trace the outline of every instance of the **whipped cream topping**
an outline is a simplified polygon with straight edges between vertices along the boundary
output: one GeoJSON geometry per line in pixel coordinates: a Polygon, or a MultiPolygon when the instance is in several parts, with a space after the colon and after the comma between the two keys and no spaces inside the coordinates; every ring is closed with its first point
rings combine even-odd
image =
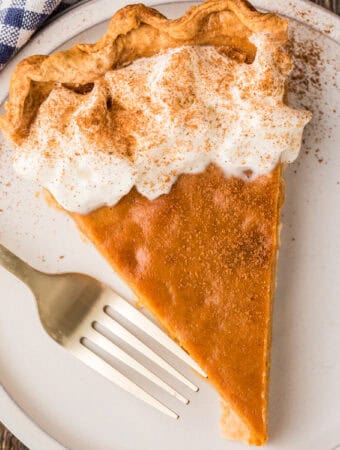
{"type": "Polygon", "coordinates": [[[250,180],[272,171],[278,162],[292,162],[299,153],[303,129],[311,116],[309,112],[292,109],[283,103],[284,85],[291,66],[284,54],[276,48],[268,35],[258,33],[250,38],[257,48],[255,60],[250,64],[238,61],[212,46],[186,46],[169,50],[152,57],[139,59],[128,66],[107,72],[103,77],[95,81],[90,92],[80,93],[61,85],[56,85],[40,107],[27,139],[15,152],[14,168],[21,176],[35,181],[50,191],[61,206],[72,212],[87,213],[101,206],[115,204],[134,187],[150,200],[167,193],[180,174],[202,172],[210,162],[217,164],[227,176],[235,176],[250,180]]]}

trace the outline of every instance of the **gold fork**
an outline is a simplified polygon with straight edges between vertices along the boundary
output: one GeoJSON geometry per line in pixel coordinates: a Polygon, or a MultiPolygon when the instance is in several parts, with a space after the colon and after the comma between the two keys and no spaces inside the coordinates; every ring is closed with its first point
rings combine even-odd
{"type": "Polygon", "coordinates": [[[91,347],[95,347],[114,357],[148,379],[183,403],[188,404],[188,400],[160,378],[111,341],[105,334],[118,337],[192,390],[198,392],[198,387],[190,381],[150,348],[113,318],[113,312],[117,313],[147,334],[203,376],[207,376],[190,357],[161,330],[128,302],[121,297],[109,287],[89,276],[77,273],[49,274],[41,272],[33,268],[0,244],[0,265],[24,282],[31,290],[35,297],[40,320],[46,332],[58,343],[87,365],[126,391],[171,417],[178,418],[177,414],[148,393],[108,363],[91,347]]]}

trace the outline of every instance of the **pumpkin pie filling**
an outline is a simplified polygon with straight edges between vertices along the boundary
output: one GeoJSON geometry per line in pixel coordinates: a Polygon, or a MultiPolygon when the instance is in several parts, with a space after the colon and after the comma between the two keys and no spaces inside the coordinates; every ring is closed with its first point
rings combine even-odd
{"type": "MultiPolygon", "coordinates": [[[[86,215],[72,214],[80,229],[95,245],[133,289],[140,301],[152,311],[173,337],[200,365],[212,383],[237,416],[237,428],[246,430],[244,440],[256,444],[264,443],[266,435],[267,391],[271,320],[271,308],[278,237],[279,212],[282,201],[281,169],[279,165],[270,175],[263,176],[250,183],[235,177],[227,178],[217,166],[211,165],[202,174],[182,175],[169,193],[151,201],[145,198],[134,189],[113,207],[104,207],[86,215]]],[[[228,437],[228,415],[221,423],[228,437]]]]}
{"type": "Polygon", "coordinates": [[[182,18],[170,21],[152,9],[139,5],[123,8],[112,18],[108,31],[96,44],[77,45],[65,52],[28,58],[18,66],[12,78],[7,114],[0,118],[0,127],[15,145],[14,166],[20,175],[39,182],[72,217],[80,229],[93,243],[180,345],[197,361],[221,396],[223,405],[222,427],[227,437],[259,445],[267,440],[267,399],[272,307],[281,205],[283,201],[282,165],[297,158],[303,129],[310,117],[309,112],[292,110],[283,102],[285,81],[290,69],[290,59],[281,48],[286,42],[287,21],[272,14],[259,13],[246,2],[238,0],[211,0],[189,10],[182,18]]]}

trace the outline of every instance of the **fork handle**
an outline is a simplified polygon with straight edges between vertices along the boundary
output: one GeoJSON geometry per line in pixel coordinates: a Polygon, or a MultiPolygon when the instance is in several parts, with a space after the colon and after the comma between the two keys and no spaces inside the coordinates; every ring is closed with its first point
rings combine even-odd
{"type": "Polygon", "coordinates": [[[10,272],[30,287],[30,281],[37,276],[39,272],[26,263],[6,248],[0,244],[0,265],[10,272]]]}

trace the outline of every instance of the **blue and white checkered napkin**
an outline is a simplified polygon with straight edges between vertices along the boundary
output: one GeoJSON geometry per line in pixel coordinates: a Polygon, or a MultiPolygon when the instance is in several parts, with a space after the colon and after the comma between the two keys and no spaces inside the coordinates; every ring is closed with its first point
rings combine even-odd
{"type": "Polygon", "coordinates": [[[50,15],[54,14],[63,10],[79,0],[0,0],[0,70],[4,67],[11,57],[27,42],[34,32],[38,30],[50,15]]]}

